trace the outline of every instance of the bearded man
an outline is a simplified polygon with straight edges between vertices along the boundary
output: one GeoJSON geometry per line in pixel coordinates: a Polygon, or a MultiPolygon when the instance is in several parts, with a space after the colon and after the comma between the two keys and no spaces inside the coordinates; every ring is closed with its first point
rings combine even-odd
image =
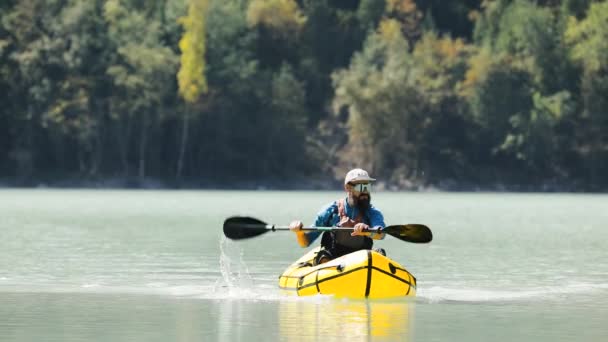
{"type": "MultiPolygon", "coordinates": [[[[347,196],[327,205],[318,213],[313,226],[318,227],[352,227],[353,231],[325,231],[321,240],[321,250],[315,259],[315,264],[319,264],[344,255],[360,250],[373,248],[373,239],[377,240],[385,238],[385,234],[380,231],[385,225],[382,213],[371,205],[371,183],[376,180],[370,177],[367,171],[357,168],[348,172],[345,177],[344,186],[347,196]]],[[[303,222],[294,220],[290,225],[290,229],[296,233],[298,243],[302,247],[307,247],[320,235],[321,231],[302,232],[303,222]]],[[[380,248],[376,251],[385,255],[384,250],[380,248]]]]}

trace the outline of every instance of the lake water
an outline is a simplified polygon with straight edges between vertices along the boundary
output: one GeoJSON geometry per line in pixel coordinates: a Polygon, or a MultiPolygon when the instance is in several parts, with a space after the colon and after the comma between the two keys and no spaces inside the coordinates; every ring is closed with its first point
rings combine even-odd
{"type": "Polygon", "coordinates": [[[383,211],[387,224],[424,223],[434,231],[434,242],[422,246],[388,237],[374,245],[386,248],[388,255],[409,269],[418,279],[418,297],[408,300],[344,300],[323,296],[301,298],[285,296],[277,287],[278,274],[308,250],[299,247],[292,232],[273,232],[244,241],[227,241],[222,234],[222,221],[230,215],[248,215],[283,226],[295,218],[310,222],[321,206],[343,195],[338,192],[28,190],[0,190],[0,341],[455,341],[606,341],[608,334],[608,195],[558,194],[416,193],[374,192],[373,203],[383,211]]]}

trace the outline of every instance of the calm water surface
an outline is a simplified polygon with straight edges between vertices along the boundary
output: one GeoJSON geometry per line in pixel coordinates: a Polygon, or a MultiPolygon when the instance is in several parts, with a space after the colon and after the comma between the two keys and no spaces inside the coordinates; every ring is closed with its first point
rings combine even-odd
{"type": "Polygon", "coordinates": [[[293,261],[304,253],[291,232],[277,232],[238,242],[226,240],[221,232],[222,220],[231,215],[250,215],[281,226],[296,218],[311,222],[319,207],[343,195],[336,192],[143,191],[46,190],[0,190],[0,341],[455,341],[605,341],[608,334],[608,195],[512,194],[374,193],[373,203],[384,212],[387,224],[425,223],[434,231],[434,241],[427,245],[409,244],[390,237],[375,244],[386,249],[390,257],[403,264],[418,278],[418,297],[412,300],[340,300],[329,297],[293,298],[279,292],[276,278],[293,261]]]}

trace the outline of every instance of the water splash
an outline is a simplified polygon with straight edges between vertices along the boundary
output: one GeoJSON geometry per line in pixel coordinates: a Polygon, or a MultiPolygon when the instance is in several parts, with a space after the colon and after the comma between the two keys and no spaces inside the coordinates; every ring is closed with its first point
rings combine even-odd
{"type": "Polygon", "coordinates": [[[277,287],[266,284],[256,284],[244,259],[244,251],[231,241],[222,235],[219,242],[220,253],[219,264],[221,277],[215,285],[213,291],[200,294],[196,297],[206,299],[241,299],[264,300],[279,300],[285,296],[279,292],[277,287]],[[231,255],[238,254],[238,259],[231,255]]]}
{"type": "Polygon", "coordinates": [[[220,251],[220,256],[219,260],[220,270],[224,284],[230,288],[235,287],[236,280],[233,276],[231,270],[231,259],[226,251],[231,243],[225,236],[222,236],[219,243],[220,251]]]}

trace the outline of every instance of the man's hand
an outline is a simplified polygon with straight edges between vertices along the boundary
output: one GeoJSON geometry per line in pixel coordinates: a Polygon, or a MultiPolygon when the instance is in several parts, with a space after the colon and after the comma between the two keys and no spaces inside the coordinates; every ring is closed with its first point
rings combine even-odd
{"type": "Polygon", "coordinates": [[[301,231],[302,227],[303,227],[303,223],[300,221],[299,221],[295,220],[297,221],[292,221],[289,226],[289,229],[292,231],[297,232],[301,231]]]}
{"type": "Polygon", "coordinates": [[[367,224],[363,223],[357,223],[354,227],[354,229],[352,233],[351,232],[351,236],[358,236],[367,235],[363,233],[366,232],[369,230],[369,226],[367,224]]]}

